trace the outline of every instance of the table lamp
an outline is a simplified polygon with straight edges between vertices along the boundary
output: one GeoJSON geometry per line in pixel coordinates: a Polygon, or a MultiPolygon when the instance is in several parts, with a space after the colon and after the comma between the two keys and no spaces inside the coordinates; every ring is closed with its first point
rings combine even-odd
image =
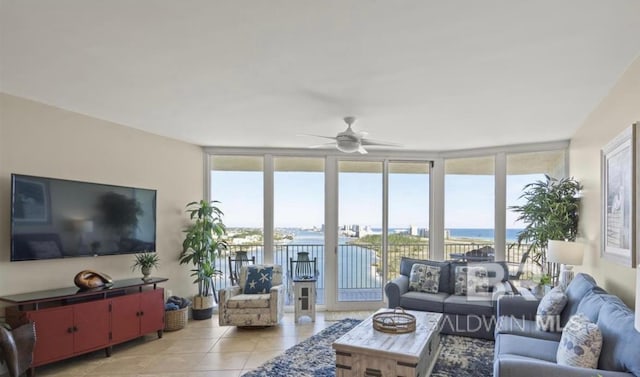
{"type": "Polygon", "coordinates": [[[547,255],[547,261],[561,264],[561,269],[559,279],[559,285],[566,288],[575,275],[572,269],[574,265],[581,265],[584,253],[584,245],[576,242],[559,241],[555,240],[551,240],[548,242],[547,255]]]}

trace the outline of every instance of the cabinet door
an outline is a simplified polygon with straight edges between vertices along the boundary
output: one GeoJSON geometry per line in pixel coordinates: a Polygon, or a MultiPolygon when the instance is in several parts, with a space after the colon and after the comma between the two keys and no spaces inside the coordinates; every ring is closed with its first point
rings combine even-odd
{"type": "Polygon", "coordinates": [[[29,320],[35,322],[36,334],[36,341],[34,349],[34,367],[47,362],[52,361],[71,356],[73,353],[73,307],[61,307],[27,312],[27,316],[29,320]]]}
{"type": "Polygon", "coordinates": [[[140,329],[140,333],[144,334],[155,331],[162,330],[164,327],[164,293],[162,288],[158,289],[142,292],[140,296],[140,307],[143,314],[141,317],[140,329]]]}
{"type": "Polygon", "coordinates": [[[114,298],[111,300],[112,308],[111,319],[112,343],[119,342],[137,337],[140,333],[140,294],[131,294],[114,298]]]}
{"type": "Polygon", "coordinates": [[[99,300],[97,301],[74,305],[74,352],[78,353],[89,350],[107,346],[109,342],[109,300],[99,300]]]}

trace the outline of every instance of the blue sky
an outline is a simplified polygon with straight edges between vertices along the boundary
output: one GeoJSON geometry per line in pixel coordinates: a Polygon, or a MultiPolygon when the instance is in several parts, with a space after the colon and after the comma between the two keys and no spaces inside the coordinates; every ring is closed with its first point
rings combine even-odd
{"type": "MultiPolygon", "coordinates": [[[[324,174],[316,172],[276,172],[274,176],[274,187],[275,227],[305,227],[320,226],[324,221],[324,174]]],[[[456,175],[447,175],[445,182],[445,228],[493,228],[494,216],[494,176],[456,175]]],[[[212,198],[221,201],[220,207],[225,213],[225,224],[230,227],[262,227],[263,187],[261,172],[243,172],[213,171],[212,176],[212,198]]],[[[381,228],[382,196],[382,177],[380,173],[340,173],[339,224],[358,224],[381,228]]],[[[406,227],[410,225],[428,228],[429,192],[428,174],[391,174],[389,181],[389,223],[391,228],[406,227]]],[[[543,178],[541,174],[531,175],[512,175],[507,177],[507,205],[515,205],[524,185],[543,178]]],[[[515,223],[515,214],[507,213],[507,228],[522,228],[521,224],[515,223]]]]}

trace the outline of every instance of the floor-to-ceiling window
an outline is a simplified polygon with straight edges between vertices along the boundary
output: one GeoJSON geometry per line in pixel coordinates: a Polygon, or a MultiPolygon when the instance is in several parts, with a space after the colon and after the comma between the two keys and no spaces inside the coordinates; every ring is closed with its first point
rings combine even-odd
{"type": "Polygon", "coordinates": [[[445,245],[444,255],[445,259],[464,259],[468,252],[486,247],[486,254],[490,253],[494,246],[495,234],[495,177],[494,156],[489,156],[466,158],[451,158],[445,160],[445,179],[444,183],[445,207],[444,223],[445,227],[444,241],[445,245]]]}
{"type": "MultiPolygon", "coordinates": [[[[298,265],[294,262],[306,258],[316,261],[317,284],[317,304],[324,304],[325,270],[325,244],[324,216],[325,212],[324,193],[324,159],[311,157],[273,157],[274,173],[274,202],[273,206],[274,226],[274,262],[283,266],[287,283],[291,283],[289,278],[296,274],[302,264],[298,265]]],[[[292,298],[289,294],[287,303],[291,302],[292,298]]],[[[287,291],[292,292],[290,284],[287,291]]]]}
{"type": "Polygon", "coordinates": [[[337,271],[338,301],[381,301],[383,280],[377,266],[382,264],[382,243],[381,236],[383,217],[382,209],[383,205],[383,163],[379,161],[338,161],[338,191],[339,195],[338,208],[339,239],[337,253],[337,271]]]}
{"type": "Polygon", "coordinates": [[[318,303],[326,303],[327,307],[348,309],[377,305],[383,300],[382,288],[387,280],[397,277],[399,261],[403,256],[432,259],[461,259],[480,249],[491,257],[505,256],[515,269],[519,263],[517,250],[509,248],[522,225],[514,221],[513,213],[503,208],[516,204],[523,185],[544,175],[565,176],[565,143],[555,143],[547,151],[533,152],[530,146],[523,153],[519,147],[471,152],[433,154],[434,162],[420,154],[390,154],[349,155],[317,150],[301,152],[274,149],[251,151],[228,148],[207,150],[210,184],[210,198],[221,202],[229,232],[232,250],[247,250],[261,261],[273,261],[282,264],[287,275],[289,260],[305,249],[311,258],[318,257],[319,291],[318,303]]]}
{"type": "Polygon", "coordinates": [[[507,207],[506,216],[506,260],[511,262],[510,271],[513,276],[517,275],[519,270],[522,275],[518,278],[529,278],[532,274],[541,272],[539,267],[529,259],[522,261],[522,257],[528,248],[527,244],[521,245],[517,244],[518,233],[527,225],[517,220],[518,216],[510,207],[522,205],[526,202],[521,197],[525,186],[536,181],[545,181],[545,175],[555,178],[565,177],[565,150],[552,151],[508,154],[506,158],[506,203],[507,207]]]}
{"type": "Polygon", "coordinates": [[[223,221],[227,227],[229,246],[229,253],[218,260],[217,268],[224,273],[215,280],[216,287],[225,287],[229,282],[229,269],[228,256],[234,256],[237,251],[246,252],[248,257],[256,256],[257,263],[263,261],[264,256],[263,211],[263,176],[264,164],[262,156],[213,155],[210,160],[210,199],[219,201],[219,207],[224,213],[223,221]]]}
{"type": "Polygon", "coordinates": [[[423,161],[389,161],[388,166],[388,199],[387,272],[386,281],[399,276],[400,261],[403,256],[417,259],[427,259],[431,257],[429,251],[429,215],[430,171],[431,163],[423,161]]]}

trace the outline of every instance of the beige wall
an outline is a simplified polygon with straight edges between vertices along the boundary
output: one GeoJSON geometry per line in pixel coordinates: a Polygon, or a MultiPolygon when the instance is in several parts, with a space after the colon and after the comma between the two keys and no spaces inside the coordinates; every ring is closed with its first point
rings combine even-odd
{"type": "Polygon", "coordinates": [[[10,173],[17,173],[155,189],[157,190],[157,249],[160,259],[160,269],[152,274],[170,279],[164,286],[179,295],[190,295],[196,292],[187,266],[180,266],[177,261],[181,245],[182,229],[187,222],[184,210],[185,203],[201,198],[203,194],[203,155],[200,147],[147,133],[28,100],[0,93],[0,295],[72,286],[74,274],[86,268],[104,272],[116,279],[137,277],[140,273],[131,271],[132,255],[108,256],[41,261],[10,262],[10,173]]]}
{"type": "Polygon", "coordinates": [[[570,173],[584,185],[584,194],[582,202],[580,226],[581,236],[588,240],[588,248],[583,265],[576,270],[592,274],[601,285],[610,292],[619,296],[633,309],[635,289],[636,270],[601,258],[600,202],[600,151],[603,146],[631,124],[640,121],[640,57],[628,69],[597,108],[593,110],[571,140],[570,153],[570,173]]]}

